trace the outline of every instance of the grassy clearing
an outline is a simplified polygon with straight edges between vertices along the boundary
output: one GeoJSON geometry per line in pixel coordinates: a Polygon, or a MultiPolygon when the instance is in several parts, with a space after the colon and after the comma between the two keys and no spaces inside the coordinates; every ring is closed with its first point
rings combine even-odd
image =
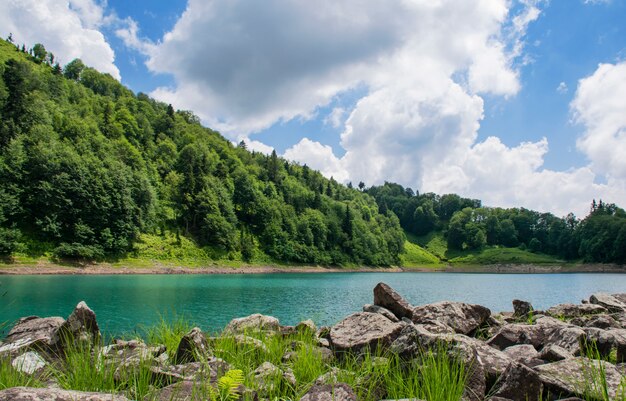
{"type": "Polygon", "coordinates": [[[478,265],[501,264],[553,264],[562,262],[552,256],[531,252],[517,248],[495,247],[488,247],[478,250],[465,250],[461,251],[448,249],[446,240],[441,232],[432,232],[425,236],[416,237],[412,237],[412,242],[419,245],[428,252],[446,262],[455,265],[478,265]]]}
{"type": "Polygon", "coordinates": [[[419,245],[416,241],[414,235],[407,234],[407,239],[405,242],[405,251],[400,256],[402,266],[407,267],[433,267],[442,265],[440,259],[419,245]]]}
{"type": "Polygon", "coordinates": [[[554,264],[559,262],[555,257],[543,254],[537,254],[517,248],[497,248],[486,248],[482,250],[474,252],[468,251],[463,255],[457,256],[448,260],[453,264],[471,264],[475,265],[496,264],[504,263],[507,264],[554,264]]]}

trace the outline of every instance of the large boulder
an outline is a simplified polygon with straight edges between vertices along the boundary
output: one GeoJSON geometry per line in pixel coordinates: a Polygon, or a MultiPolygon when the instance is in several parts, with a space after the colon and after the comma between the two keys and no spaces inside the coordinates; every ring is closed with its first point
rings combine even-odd
{"type": "Polygon", "coordinates": [[[617,294],[612,294],[613,297],[619,301],[625,304],[626,304],[626,293],[619,293],[617,294]]]}
{"type": "Polygon", "coordinates": [[[541,316],[535,320],[535,324],[530,325],[522,324],[511,324],[501,327],[499,331],[491,338],[486,343],[501,350],[514,345],[525,344],[529,344],[538,350],[542,349],[545,345],[556,345],[561,347],[574,354],[580,353],[581,345],[586,341],[586,333],[581,328],[547,316],[541,316]]]}
{"type": "Polygon", "coordinates": [[[480,305],[469,304],[460,302],[453,302],[445,301],[414,307],[413,312],[412,321],[417,324],[427,323],[435,321],[438,321],[452,328],[457,333],[466,335],[471,334],[478,328],[486,323],[491,314],[489,309],[480,305]]]}
{"type": "Polygon", "coordinates": [[[516,299],[515,298],[512,302],[514,310],[514,312],[513,316],[517,318],[524,318],[530,314],[533,310],[533,306],[530,302],[516,299]]]}
{"type": "Polygon", "coordinates": [[[260,314],[254,314],[246,317],[236,318],[230,321],[224,331],[227,333],[244,333],[254,331],[263,331],[280,332],[280,324],[278,319],[274,317],[260,314]]]}
{"type": "Polygon", "coordinates": [[[590,303],[600,305],[606,308],[609,312],[616,313],[622,312],[626,311],[626,303],[621,301],[617,298],[611,295],[603,293],[596,293],[591,296],[589,300],[590,303]]]}
{"type": "Polygon", "coordinates": [[[0,346],[0,357],[8,355],[17,355],[27,350],[50,350],[54,342],[54,334],[65,322],[64,318],[58,317],[41,318],[34,316],[20,319],[10,331],[4,341],[0,346]]]}
{"type": "Polygon", "coordinates": [[[527,366],[532,367],[544,363],[539,357],[539,353],[532,345],[528,344],[519,344],[521,345],[516,345],[506,348],[503,352],[509,357],[513,360],[527,366]]]}
{"type": "Polygon", "coordinates": [[[535,367],[534,369],[538,374],[544,386],[544,396],[550,393],[556,396],[573,396],[585,398],[585,387],[594,385],[599,386],[600,376],[600,370],[602,368],[608,393],[610,399],[615,399],[622,377],[620,373],[613,364],[607,362],[577,357],[535,367]],[[599,382],[593,383],[594,378],[599,382]]]}
{"type": "Polygon", "coordinates": [[[607,309],[603,306],[591,303],[585,304],[576,304],[566,303],[554,306],[545,311],[546,315],[554,317],[571,319],[572,318],[588,315],[606,313],[607,309]]]}
{"type": "Polygon", "coordinates": [[[381,306],[369,304],[367,304],[363,306],[363,312],[376,313],[378,313],[384,316],[393,322],[399,322],[400,320],[389,310],[381,306]]]}
{"type": "Polygon", "coordinates": [[[546,335],[543,327],[538,325],[516,324],[509,324],[501,327],[495,335],[487,341],[487,344],[500,350],[503,350],[514,345],[529,344],[539,349],[544,345],[546,335]]]}
{"type": "Polygon", "coordinates": [[[199,327],[194,327],[193,329],[182,337],[180,341],[175,355],[173,359],[173,364],[184,364],[190,362],[200,362],[207,359],[211,354],[208,342],[205,336],[199,327]]]}
{"type": "Polygon", "coordinates": [[[354,392],[347,384],[341,383],[335,384],[314,385],[309,390],[299,401],[356,401],[357,398],[354,392]]]}
{"type": "Polygon", "coordinates": [[[383,282],[376,285],[373,291],[374,295],[374,305],[376,305],[385,308],[390,311],[399,319],[406,318],[411,319],[413,312],[413,307],[401,296],[389,286],[383,282]]]}
{"type": "Polygon", "coordinates": [[[0,391],[0,401],[130,401],[125,396],[102,393],[65,390],[54,388],[40,388],[18,387],[14,387],[0,391]]]}
{"type": "Polygon", "coordinates": [[[606,330],[612,328],[622,328],[621,324],[613,317],[607,314],[599,314],[595,315],[576,317],[569,322],[580,327],[592,327],[606,330]]]}
{"type": "Polygon", "coordinates": [[[100,340],[100,332],[95,313],[87,305],[84,301],[81,301],[63,324],[58,329],[54,334],[53,341],[55,346],[60,347],[77,342],[86,342],[95,343],[100,340]]]}
{"type": "Polygon", "coordinates": [[[556,345],[548,345],[543,348],[539,354],[539,359],[549,362],[555,362],[574,357],[572,353],[561,347],[556,345]]]}
{"type": "Polygon", "coordinates": [[[336,352],[349,351],[358,352],[366,348],[374,349],[379,346],[388,346],[398,337],[405,324],[393,322],[379,313],[360,312],[350,315],[331,328],[330,333],[330,345],[336,352]]]}
{"type": "Polygon", "coordinates": [[[491,391],[494,397],[500,397],[514,401],[540,401],[543,388],[543,384],[537,372],[522,364],[514,363],[509,365],[500,377],[494,387],[495,391],[491,391]]]}

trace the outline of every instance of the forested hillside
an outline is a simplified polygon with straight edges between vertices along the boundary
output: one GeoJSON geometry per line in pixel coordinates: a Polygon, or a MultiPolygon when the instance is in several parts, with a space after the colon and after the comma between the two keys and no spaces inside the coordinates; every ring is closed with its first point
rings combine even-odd
{"type": "Polygon", "coordinates": [[[108,75],[99,73],[76,59],[62,68],[40,43],[30,49],[0,40],[0,250],[0,254],[49,252],[58,258],[100,259],[125,255],[132,252],[141,233],[176,237],[179,242],[190,239],[214,255],[248,261],[259,259],[301,263],[388,265],[397,264],[406,238],[394,213],[379,213],[377,204],[370,195],[344,186],[308,168],[276,157],[248,151],[244,143],[235,146],[216,132],[201,126],[196,116],[187,111],[178,111],[141,93],[136,95],[108,75]]]}
{"type": "Polygon", "coordinates": [[[449,194],[440,196],[432,193],[416,194],[409,188],[404,188],[398,184],[386,183],[384,185],[371,187],[365,191],[376,199],[383,213],[391,210],[399,217],[400,223],[406,231],[417,236],[428,237],[435,233],[440,233],[445,239],[447,249],[459,251],[464,250],[480,250],[490,246],[509,248],[516,247],[536,253],[552,255],[565,260],[576,260],[581,259],[586,262],[609,262],[622,263],[626,262],[626,212],[614,204],[607,204],[601,201],[591,203],[589,215],[580,221],[572,213],[563,218],[522,208],[513,208],[509,209],[482,207],[480,200],[463,198],[454,194],[449,194]]]}
{"type": "Polygon", "coordinates": [[[420,194],[392,182],[368,188],[362,183],[355,189],[325,178],[320,173],[277,156],[251,152],[243,142],[235,146],[218,133],[202,126],[192,112],[179,110],[127,89],[110,76],[85,66],[78,58],[62,68],[40,43],[31,49],[0,40],[0,255],[50,255],[58,259],[100,260],[129,257],[149,248],[159,256],[180,257],[171,249],[201,251],[204,259],[288,263],[391,265],[400,264],[407,233],[412,240],[406,254],[419,264],[435,264],[466,251],[478,251],[490,258],[472,260],[479,263],[499,262],[499,248],[552,256],[546,260],[581,260],[591,262],[626,262],[626,213],[616,205],[593,201],[589,215],[581,220],[570,214],[562,218],[521,208],[506,209],[482,207],[481,201],[453,195],[420,194]]]}

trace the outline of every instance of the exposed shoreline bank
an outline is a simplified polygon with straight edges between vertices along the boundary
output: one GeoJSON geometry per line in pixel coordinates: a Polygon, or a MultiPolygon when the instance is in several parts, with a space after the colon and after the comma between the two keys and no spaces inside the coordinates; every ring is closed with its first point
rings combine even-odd
{"type": "Polygon", "coordinates": [[[508,274],[601,273],[626,273],[626,266],[610,264],[542,265],[520,264],[468,265],[452,265],[409,267],[368,267],[350,268],[314,266],[243,266],[239,267],[217,266],[198,267],[163,265],[157,263],[149,267],[120,267],[105,263],[76,266],[59,265],[52,263],[41,263],[36,265],[20,264],[12,264],[0,265],[0,275],[94,275],[191,274],[262,274],[285,273],[349,273],[362,272],[391,273],[407,272],[424,273],[485,273],[508,274]]]}

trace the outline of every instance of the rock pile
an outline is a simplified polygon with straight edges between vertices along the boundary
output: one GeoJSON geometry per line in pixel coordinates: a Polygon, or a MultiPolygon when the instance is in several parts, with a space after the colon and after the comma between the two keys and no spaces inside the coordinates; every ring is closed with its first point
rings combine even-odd
{"type": "MultiPolygon", "coordinates": [[[[276,318],[256,314],[231,321],[224,331],[237,342],[253,347],[259,352],[267,352],[264,342],[246,335],[249,330],[260,330],[269,335],[285,335],[301,332],[317,333],[317,345],[306,345],[329,361],[369,350],[388,350],[407,360],[415,358],[425,350],[443,347],[460,358],[469,369],[463,400],[551,400],[584,398],[590,372],[602,371],[609,399],[616,399],[626,387],[626,294],[595,294],[581,304],[556,305],[544,311],[534,310],[530,303],[518,300],[513,301],[514,312],[493,313],[481,305],[447,301],[413,307],[387,284],[381,283],[374,288],[374,303],[345,318],[332,327],[318,329],[311,320],[295,326],[281,326],[276,318]],[[588,358],[590,349],[603,361],[588,358]]],[[[149,346],[140,341],[117,341],[105,346],[100,345],[101,338],[95,313],[82,301],[67,319],[57,317],[41,318],[33,316],[20,319],[0,345],[0,359],[10,359],[14,368],[30,375],[38,375],[47,364],[54,364],[68,346],[77,342],[90,345],[96,355],[118,368],[120,376],[126,369],[148,361],[154,387],[160,389],[156,399],[175,401],[192,400],[193,381],[200,380],[214,384],[231,368],[227,362],[213,356],[209,339],[199,328],[194,328],[182,338],[171,360],[163,346],[149,346]]],[[[0,391],[0,401],[11,400],[90,400],[127,400],[125,396],[61,390],[52,386],[44,389],[17,387],[0,391]]],[[[357,400],[355,393],[347,384],[338,382],[337,377],[350,374],[333,367],[315,382],[301,400],[357,400]]],[[[296,379],[291,369],[265,362],[251,374],[261,390],[273,382],[267,379],[278,374],[295,387],[296,379]]],[[[296,353],[286,351],[282,361],[290,361],[296,353]]],[[[242,387],[240,395],[248,391],[242,387]]]]}

